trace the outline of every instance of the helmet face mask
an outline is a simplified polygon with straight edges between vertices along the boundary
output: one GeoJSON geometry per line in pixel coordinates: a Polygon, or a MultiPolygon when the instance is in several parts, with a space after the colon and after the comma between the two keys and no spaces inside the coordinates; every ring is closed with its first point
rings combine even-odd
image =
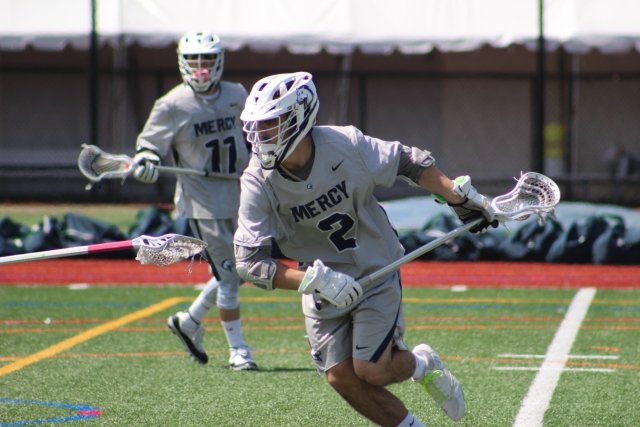
{"type": "Polygon", "coordinates": [[[260,161],[261,165],[264,169],[274,169],[284,158],[285,151],[295,131],[295,124],[291,123],[295,121],[294,115],[283,115],[273,119],[251,122],[245,125],[244,129],[248,134],[248,139],[252,146],[252,152],[257,156],[260,161]]]}
{"type": "Polygon", "coordinates": [[[198,32],[190,32],[181,38],[178,44],[178,63],[180,72],[184,83],[190,86],[195,92],[202,93],[208,92],[220,82],[222,76],[224,61],[224,50],[221,42],[218,36],[210,33],[198,32]]]}
{"type": "Polygon", "coordinates": [[[241,118],[244,124],[243,130],[247,133],[247,139],[252,145],[252,151],[258,158],[263,169],[273,169],[286,159],[304,137],[308,134],[315,122],[319,106],[315,86],[309,73],[299,72],[298,73],[282,74],[267,77],[257,82],[253,87],[247,99],[241,118]]]}

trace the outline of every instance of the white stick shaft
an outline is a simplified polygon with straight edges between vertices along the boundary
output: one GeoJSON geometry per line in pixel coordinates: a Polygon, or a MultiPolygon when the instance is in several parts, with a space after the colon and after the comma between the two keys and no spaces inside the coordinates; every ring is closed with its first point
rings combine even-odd
{"type": "Polygon", "coordinates": [[[184,168],[168,166],[156,166],[156,169],[161,172],[167,172],[177,174],[198,175],[198,176],[219,178],[223,179],[236,180],[240,179],[238,175],[233,175],[213,172],[201,171],[193,169],[184,168]]]}
{"type": "Polygon", "coordinates": [[[387,266],[380,269],[358,280],[361,286],[365,286],[377,280],[398,269],[403,265],[429,252],[434,249],[468,231],[482,222],[484,218],[478,218],[476,220],[461,226],[434,240],[428,243],[406,255],[387,266]]]}
{"type": "Polygon", "coordinates": [[[127,241],[111,242],[75,247],[51,250],[22,254],[0,257],[0,265],[5,264],[42,260],[95,253],[123,250],[134,248],[132,240],[125,240],[127,241]]]}

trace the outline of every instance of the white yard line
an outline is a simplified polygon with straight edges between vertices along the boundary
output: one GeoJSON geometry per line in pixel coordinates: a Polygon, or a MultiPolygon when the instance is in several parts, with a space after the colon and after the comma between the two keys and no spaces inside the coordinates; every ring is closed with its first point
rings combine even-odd
{"type": "Polygon", "coordinates": [[[596,288],[585,288],[579,290],[574,297],[565,316],[548,348],[543,362],[528,392],[523,401],[514,423],[513,427],[535,427],[542,426],[543,419],[552,397],[574,341],[593,298],[596,292],[596,288]]]}

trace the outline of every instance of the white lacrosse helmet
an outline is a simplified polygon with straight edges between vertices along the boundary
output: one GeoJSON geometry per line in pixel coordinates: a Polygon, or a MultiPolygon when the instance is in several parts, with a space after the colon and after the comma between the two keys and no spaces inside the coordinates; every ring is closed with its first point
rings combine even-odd
{"type": "Polygon", "coordinates": [[[243,130],[247,133],[247,139],[252,145],[252,150],[258,158],[263,169],[273,169],[289,156],[302,139],[306,136],[315,123],[319,105],[316,89],[312,79],[312,75],[306,72],[291,73],[274,75],[262,79],[255,83],[246,101],[244,109],[240,117],[244,124],[243,130]],[[273,126],[258,125],[264,121],[274,121],[273,126]]]}
{"type": "Polygon", "coordinates": [[[224,52],[220,38],[216,35],[209,32],[189,32],[180,39],[177,50],[179,69],[184,83],[188,85],[196,92],[200,93],[207,92],[219,83],[223,74],[224,52]]]}

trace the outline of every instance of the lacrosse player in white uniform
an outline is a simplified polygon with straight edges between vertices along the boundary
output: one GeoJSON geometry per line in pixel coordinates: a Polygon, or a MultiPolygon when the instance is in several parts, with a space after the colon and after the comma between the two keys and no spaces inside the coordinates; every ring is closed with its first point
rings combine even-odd
{"type": "MultiPolygon", "coordinates": [[[[157,181],[160,172],[154,167],[160,164],[163,157],[171,155],[175,164],[185,168],[239,176],[248,163],[249,153],[239,116],[247,95],[246,89],[241,84],[222,81],[224,51],[219,36],[206,32],[191,32],[180,38],[177,51],[179,68],[184,82],[156,101],[144,128],[137,138],[134,177],[143,182],[152,183],[157,181]]],[[[230,350],[229,367],[234,370],[256,370],[257,366],[242,335],[238,293],[238,289],[242,282],[235,269],[233,246],[233,234],[236,228],[240,186],[238,180],[179,174],[174,199],[178,214],[185,216],[194,235],[207,243],[206,255],[213,276],[187,311],[177,313],[168,319],[168,328],[179,338],[187,352],[199,363],[206,364],[209,359],[203,345],[204,329],[201,322],[212,306],[217,305],[230,350]]]]}
{"type": "Polygon", "coordinates": [[[243,175],[238,227],[234,239],[237,270],[242,278],[268,290],[278,288],[296,290],[301,293],[307,335],[318,372],[323,373],[331,386],[358,412],[376,424],[387,426],[419,426],[423,425],[386,386],[411,378],[425,389],[452,420],[463,418],[465,406],[462,386],[429,345],[420,343],[410,351],[403,341],[404,321],[401,302],[402,293],[400,273],[394,272],[362,289],[356,279],[382,268],[403,256],[404,250],[393,227],[372,193],[376,185],[391,186],[398,175],[444,198],[464,222],[485,218],[475,232],[497,225],[487,199],[473,188],[468,177],[453,181],[436,168],[431,152],[367,136],[355,127],[315,126],[319,103],[312,76],[305,72],[268,76],[254,85],[241,116],[254,155],[243,175]],[[299,262],[300,269],[292,268],[271,257],[271,245],[274,240],[285,256],[299,262]]]}

